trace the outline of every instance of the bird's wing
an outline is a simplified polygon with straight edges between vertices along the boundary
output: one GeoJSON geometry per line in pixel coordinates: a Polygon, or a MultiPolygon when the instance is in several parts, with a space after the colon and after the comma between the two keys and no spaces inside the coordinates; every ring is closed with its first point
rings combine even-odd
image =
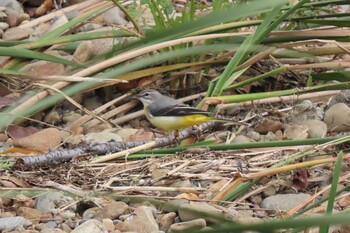
{"type": "Polygon", "coordinates": [[[190,105],[182,104],[183,103],[175,105],[165,107],[152,111],[152,115],[155,116],[184,116],[196,114],[200,114],[202,115],[209,116],[210,114],[210,113],[205,111],[194,108],[189,106],[190,105]]]}

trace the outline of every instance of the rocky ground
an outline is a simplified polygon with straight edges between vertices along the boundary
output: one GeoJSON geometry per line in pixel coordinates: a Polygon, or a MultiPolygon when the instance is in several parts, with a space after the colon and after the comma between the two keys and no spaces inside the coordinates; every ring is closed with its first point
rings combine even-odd
{"type": "MultiPolygon", "coordinates": [[[[13,125],[8,127],[5,133],[0,134],[1,159],[0,182],[1,191],[0,208],[0,232],[39,232],[43,233],[56,232],[130,232],[145,233],[178,232],[197,229],[208,230],[226,222],[256,223],[287,214],[291,215],[312,202],[314,193],[322,191],[316,198],[327,196],[333,171],[333,164],[326,164],[265,176],[256,185],[234,201],[218,202],[212,200],[238,177],[247,177],[257,174],[297,153],[308,150],[310,145],[272,147],[261,149],[245,149],[213,150],[206,148],[190,149],[175,153],[165,153],[158,157],[137,158],[131,155],[110,161],[93,164],[89,163],[94,154],[84,154],[64,163],[54,163],[49,166],[10,168],[18,158],[44,153],[57,149],[66,150],[80,146],[115,141],[122,142],[152,140],[163,136],[162,132],[149,130],[150,124],[143,118],[138,102],[129,100],[130,94],[110,96],[111,101],[102,116],[111,122],[102,122],[90,116],[67,101],[44,113],[37,114],[34,119],[40,122],[22,126],[13,125]]],[[[261,101],[218,106],[220,113],[242,123],[224,125],[198,136],[199,141],[212,140],[222,144],[227,143],[237,144],[256,142],[311,139],[347,135],[350,130],[350,91],[329,91],[290,97],[271,98],[261,101]]],[[[37,38],[69,20],[69,14],[58,15],[45,22],[28,24],[30,17],[48,14],[52,8],[28,0],[26,12],[16,0],[0,0],[0,37],[5,41],[37,38]]],[[[113,38],[83,42],[73,55],[59,54],[75,61],[84,62],[112,48],[114,43],[113,38]]],[[[26,65],[21,70],[36,75],[59,75],[65,72],[65,65],[49,62],[37,61],[26,65]]],[[[95,21],[85,25],[80,31],[110,30],[98,23],[100,19],[106,24],[125,24],[119,10],[114,9],[95,21]]],[[[94,93],[74,96],[74,100],[86,109],[93,110],[100,108],[105,102],[94,93]]],[[[337,198],[334,211],[347,210],[350,205],[350,195],[345,192],[337,198]]],[[[338,184],[339,190],[347,187],[348,164],[345,160],[342,169],[343,181],[338,184]]],[[[10,97],[0,98],[0,108],[11,105],[18,96],[6,92],[10,97]]],[[[325,203],[309,211],[308,215],[325,213],[325,203]]],[[[335,232],[350,232],[348,225],[332,227],[335,232]]],[[[316,158],[329,158],[335,148],[327,148],[327,154],[316,158]]],[[[194,95],[188,100],[196,100],[202,95],[194,95]]]]}
{"type": "MultiPolygon", "coordinates": [[[[317,190],[326,188],[332,177],[332,165],[324,165],[264,178],[255,188],[234,202],[227,202],[223,206],[209,201],[229,184],[234,174],[247,175],[257,173],[299,151],[309,146],[287,147],[261,149],[214,151],[203,149],[188,150],[173,156],[136,160],[130,159],[92,165],[84,163],[86,158],[48,168],[10,171],[3,171],[0,180],[9,196],[14,188],[21,188],[10,198],[2,198],[2,210],[0,224],[5,232],[85,232],[126,232],[178,232],[188,229],[209,229],[217,224],[230,220],[246,223],[254,223],[266,220],[273,216],[291,211],[301,203],[307,203],[317,190]],[[62,192],[53,191],[54,187],[62,192]]],[[[330,136],[329,129],[333,128],[333,135],[348,131],[345,117],[350,115],[338,113],[350,112],[347,102],[348,91],[344,91],[330,99],[326,96],[322,102],[313,102],[308,99],[281,109],[282,115],[270,114],[249,126],[245,125],[238,135],[237,131],[221,130],[201,137],[229,140],[233,143],[241,143],[258,141],[315,138],[330,136]]],[[[79,140],[85,138],[97,142],[113,140],[130,140],[137,135],[142,138],[142,133],[149,134],[154,138],[154,133],[127,127],[122,129],[112,129],[97,133],[91,132],[80,136],[79,140]]],[[[14,144],[27,148],[36,148],[42,145],[40,137],[60,138],[60,130],[47,129],[18,139],[14,137],[2,141],[5,146],[13,140],[14,144]]],[[[335,210],[347,209],[350,204],[350,196],[346,193],[337,199],[335,210]]],[[[326,205],[322,205],[309,213],[324,213],[326,205]]],[[[343,173],[347,175],[348,167],[344,163],[343,173]]],[[[264,115],[260,108],[254,112],[264,115]]],[[[345,185],[339,184],[338,188],[343,189],[345,185]]],[[[13,132],[22,131],[15,127],[13,132]]],[[[138,124],[147,124],[143,120],[138,124]]]]}

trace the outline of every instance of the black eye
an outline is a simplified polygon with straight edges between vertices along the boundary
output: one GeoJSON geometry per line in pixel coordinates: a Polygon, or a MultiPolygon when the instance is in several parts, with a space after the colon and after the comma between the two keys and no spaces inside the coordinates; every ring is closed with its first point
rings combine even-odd
{"type": "Polygon", "coordinates": [[[144,96],[145,97],[149,97],[151,95],[149,93],[145,93],[144,96]]]}

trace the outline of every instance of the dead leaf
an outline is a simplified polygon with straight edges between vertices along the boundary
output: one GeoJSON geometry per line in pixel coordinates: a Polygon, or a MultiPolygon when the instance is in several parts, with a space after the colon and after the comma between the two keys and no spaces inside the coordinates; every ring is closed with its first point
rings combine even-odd
{"type": "Polygon", "coordinates": [[[24,127],[16,125],[9,125],[6,130],[7,135],[13,139],[21,138],[26,137],[39,131],[37,128],[31,126],[27,127],[24,127]]]}

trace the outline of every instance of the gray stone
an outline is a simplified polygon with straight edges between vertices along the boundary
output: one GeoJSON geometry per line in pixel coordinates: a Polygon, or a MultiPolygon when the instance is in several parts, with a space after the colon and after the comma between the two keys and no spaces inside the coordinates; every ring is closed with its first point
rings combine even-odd
{"type": "Polygon", "coordinates": [[[175,212],[171,212],[166,214],[160,219],[159,225],[161,230],[167,231],[169,228],[174,222],[175,216],[176,218],[176,214],[175,212]]]}
{"type": "Polygon", "coordinates": [[[90,41],[85,41],[81,43],[80,43],[76,50],[75,51],[73,55],[74,62],[75,61],[79,63],[83,63],[87,61],[91,58],[93,53],[93,49],[92,42],[90,41]]]}
{"type": "Polygon", "coordinates": [[[269,209],[273,209],[279,211],[279,210],[283,211],[287,211],[293,208],[299,204],[302,203],[307,200],[311,197],[311,195],[303,193],[300,193],[296,194],[280,194],[272,196],[265,198],[261,204],[261,207],[264,208],[269,209]]]}
{"type": "Polygon", "coordinates": [[[302,124],[307,126],[308,128],[308,137],[311,138],[323,138],[326,136],[327,132],[327,127],[326,123],[323,122],[319,120],[309,120],[302,123],[302,124]]]}
{"type": "MultiPolygon", "coordinates": [[[[37,198],[35,204],[35,208],[40,211],[44,213],[50,213],[56,209],[60,208],[67,205],[68,204],[72,203],[74,201],[72,197],[66,196],[62,193],[53,191],[42,195],[37,198]]],[[[70,205],[69,210],[71,210],[75,211],[76,209],[76,205],[70,205]]]]}
{"type": "Polygon", "coordinates": [[[123,222],[119,224],[116,225],[116,229],[122,231],[122,232],[129,231],[134,231],[140,233],[147,233],[160,230],[153,215],[151,207],[143,206],[141,206],[136,208],[133,215],[132,215],[123,222]]]}
{"type": "Polygon", "coordinates": [[[350,109],[346,104],[342,103],[338,103],[329,108],[325,113],[324,122],[326,123],[328,127],[328,131],[335,132],[340,132],[349,131],[350,129],[350,109]]]}
{"type": "Polygon", "coordinates": [[[118,8],[120,7],[113,7],[113,8],[105,12],[101,15],[103,18],[105,24],[111,24],[124,25],[128,23],[129,22],[125,20],[125,14],[118,8]]]}
{"type": "Polygon", "coordinates": [[[93,208],[89,208],[84,211],[82,216],[84,220],[85,219],[90,219],[95,218],[96,214],[99,209],[98,207],[91,207],[93,208]]]}
{"type": "Polygon", "coordinates": [[[86,232],[93,233],[108,233],[108,232],[105,227],[101,222],[97,220],[92,219],[90,220],[89,220],[80,225],[72,231],[70,232],[73,233],[88,233],[86,232]]]}
{"type": "Polygon", "coordinates": [[[5,218],[0,218],[0,231],[5,230],[13,230],[18,227],[26,227],[32,224],[31,222],[26,219],[22,217],[3,217],[5,218]]]}
{"type": "Polygon", "coordinates": [[[24,13],[24,11],[21,5],[21,4],[17,3],[19,2],[15,0],[1,0],[0,2],[0,6],[2,7],[6,7],[6,13],[9,14],[20,15],[24,13]]]}
{"type": "Polygon", "coordinates": [[[178,232],[194,230],[198,230],[203,228],[206,227],[206,223],[205,219],[201,218],[200,218],[198,219],[197,219],[185,222],[176,223],[170,226],[170,231],[173,232],[178,232]]]}
{"type": "Polygon", "coordinates": [[[308,127],[305,125],[288,125],[285,130],[284,133],[284,138],[291,140],[297,140],[306,139],[308,136],[308,127]]]}
{"type": "Polygon", "coordinates": [[[122,202],[117,202],[113,200],[111,202],[96,212],[96,218],[106,219],[108,218],[114,220],[112,219],[116,219],[120,216],[126,214],[130,212],[130,208],[126,203],[122,202]]]}
{"type": "Polygon", "coordinates": [[[33,29],[29,28],[24,28],[12,27],[14,28],[10,28],[4,32],[3,36],[3,40],[7,41],[14,40],[21,40],[29,37],[30,35],[33,31],[33,29]]]}
{"type": "Polygon", "coordinates": [[[232,141],[232,143],[238,144],[241,143],[248,143],[253,142],[255,141],[243,135],[239,135],[235,137],[232,141]]]}

